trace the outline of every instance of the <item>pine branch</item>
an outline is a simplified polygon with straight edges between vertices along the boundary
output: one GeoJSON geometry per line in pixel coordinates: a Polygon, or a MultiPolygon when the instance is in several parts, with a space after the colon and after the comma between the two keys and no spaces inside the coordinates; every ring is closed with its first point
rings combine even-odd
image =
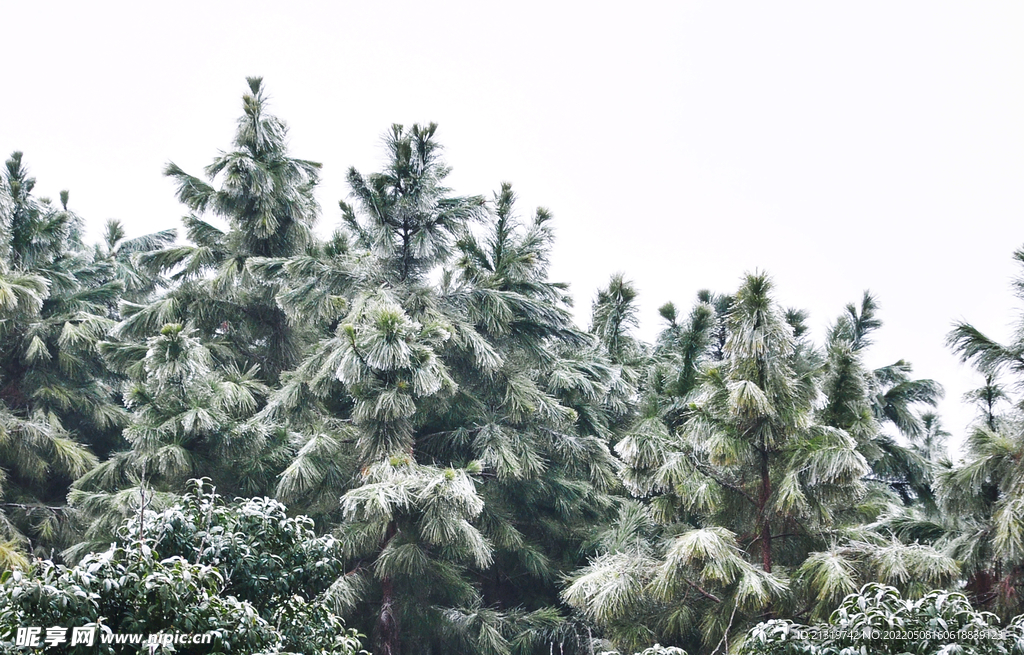
{"type": "Polygon", "coordinates": [[[696,591],[705,597],[711,600],[717,604],[722,604],[722,599],[704,589],[699,585],[691,581],[684,578],[685,582],[696,591]]]}
{"type": "Polygon", "coordinates": [[[690,453],[685,453],[695,468],[703,474],[713,480],[720,485],[739,494],[756,507],[758,504],[746,491],[734,484],[727,482],[716,475],[711,468],[706,465],[690,453]]]}
{"type": "Polygon", "coordinates": [[[68,508],[64,506],[52,506],[37,504],[9,503],[0,503],[0,507],[7,508],[11,508],[27,510],[45,509],[55,511],[66,511],[68,508]]]}

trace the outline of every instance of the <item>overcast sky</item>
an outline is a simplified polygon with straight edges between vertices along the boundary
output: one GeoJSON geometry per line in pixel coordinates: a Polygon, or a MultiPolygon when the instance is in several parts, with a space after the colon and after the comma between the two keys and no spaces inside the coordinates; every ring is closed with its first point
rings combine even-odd
{"type": "Polygon", "coordinates": [[[71,207],[87,219],[95,236],[106,218],[120,218],[133,235],[177,225],[183,212],[161,170],[170,159],[195,175],[230,143],[247,75],[263,75],[276,114],[288,121],[293,155],[323,162],[323,231],[335,225],[347,167],[375,171],[382,161],[381,136],[391,124],[436,121],[457,192],[489,194],[507,179],[517,189],[524,218],[539,204],[553,211],[558,238],[552,277],[570,282],[584,326],[595,290],[618,270],[637,283],[642,295],[642,336],[652,340],[660,326],[657,308],[669,299],[687,310],[698,288],[734,292],[744,272],[761,268],[774,276],[782,303],[807,309],[818,340],[843,307],[869,289],[879,297],[885,324],[869,357],[873,366],[908,358],[919,376],[937,379],[948,388],[941,410],[950,429],[959,436],[972,416],[959,397],[979,382],[942,344],[953,320],[964,319],[1004,340],[1020,312],[1011,295],[1012,252],[1024,244],[1024,4],[1017,2],[790,2],[506,3],[178,2],[161,3],[17,2],[0,7],[5,54],[0,111],[0,155],[21,149],[43,196],[71,189],[71,207]]]}

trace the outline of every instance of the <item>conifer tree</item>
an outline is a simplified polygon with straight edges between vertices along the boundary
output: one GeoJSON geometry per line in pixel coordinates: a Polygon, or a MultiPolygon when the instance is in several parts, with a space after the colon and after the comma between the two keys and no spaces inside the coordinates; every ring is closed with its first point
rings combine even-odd
{"type": "Polygon", "coordinates": [[[640,290],[620,272],[595,294],[588,332],[573,323],[568,285],[549,279],[554,220],[545,208],[520,216],[510,183],[488,197],[454,193],[435,124],[392,127],[384,139],[386,162],[377,174],[350,170],[338,228],[326,239],[314,233],[319,165],[290,155],[285,124],[270,114],[262,79],[250,78],[233,144],[197,177],[171,163],[165,168],[186,208],[186,244],[174,244],[174,230],[129,239],[119,221],[108,221],[100,244],[87,248],[66,191],[54,202],[38,197],[19,152],[0,170],[0,575],[1,617],[67,616],[66,607],[96,609],[146,601],[156,588],[202,592],[180,607],[222,607],[207,617],[225,627],[245,615],[260,632],[247,649],[353,653],[360,646],[348,624],[365,633],[379,655],[644,653],[825,652],[841,642],[815,643],[795,634],[805,624],[908,620],[995,622],[943,588],[962,590],[974,605],[1006,619],[1024,610],[1024,400],[1024,327],[1005,345],[963,322],[949,336],[949,346],[985,378],[964,400],[979,409],[958,464],[949,460],[945,443],[954,440],[933,410],[943,391],[937,381],[918,379],[904,359],[875,369],[867,364],[881,324],[877,300],[869,293],[847,307],[816,346],[806,312],[780,307],[767,274],[748,274],[734,295],[701,291],[689,311],[663,305],[664,328],[652,345],[637,338],[640,290]],[[60,549],[71,568],[35,560],[60,549]]]}
{"type": "MultiPolygon", "coordinates": [[[[748,274],[739,292],[728,301],[703,291],[689,317],[681,321],[675,306],[667,305],[660,311],[668,323],[652,356],[640,394],[637,418],[615,449],[625,463],[619,475],[635,501],[622,504],[616,525],[596,530],[594,559],[576,574],[563,596],[595,623],[609,646],[637,651],[655,642],[701,651],[726,648],[739,630],[764,613],[815,612],[835,604],[861,580],[900,581],[909,569],[929,584],[943,584],[957,572],[955,562],[932,549],[891,542],[888,536],[861,531],[853,539],[846,529],[864,520],[862,505],[874,502],[869,463],[861,452],[861,440],[878,435],[869,386],[843,378],[866,375],[854,357],[842,371],[836,351],[824,359],[807,339],[804,313],[782,310],[772,299],[770,279],[748,274]],[[824,408],[816,405],[822,391],[826,399],[824,408]]],[[[894,498],[881,488],[886,503],[894,498]]]]}
{"type": "MultiPolygon", "coordinates": [[[[1024,477],[1020,463],[1024,453],[1024,402],[1017,393],[1024,379],[1024,329],[1019,325],[1010,343],[999,343],[968,322],[958,322],[948,336],[948,343],[963,362],[970,362],[985,378],[984,386],[968,394],[967,399],[978,406],[979,414],[966,439],[964,462],[959,466],[946,465],[939,476],[940,500],[944,516],[931,522],[931,531],[942,534],[935,543],[962,562],[969,594],[975,603],[1007,617],[1020,613],[1024,607],[1020,592],[1024,579],[1024,477]]],[[[1018,300],[1024,300],[1024,276],[1020,275],[1012,283],[1018,300]]],[[[1024,248],[1013,253],[1018,264],[1024,264],[1024,248]]]]}
{"type": "Polygon", "coordinates": [[[883,324],[877,315],[878,303],[870,293],[865,292],[859,307],[851,302],[830,330],[826,347],[822,388],[826,401],[819,415],[824,423],[844,430],[856,440],[858,451],[868,460],[875,481],[886,485],[899,494],[904,503],[921,502],[934,506],[929,458],[921,458],[912,445],[927,437],[924,416],[931,416],[926,425],[935,426],[936,417],[932,414],[915,412],[916,406],[934,407],[943,394],[942,386],[932,380],[911,378],[912,367],[902,359],[891,365],[872,370],[863,363],[863,356],[872,343],[874,332],[883,324]],[[894,427],[897,434],[886,432],[894,427]]]}
{"type": "MultiPolygon", "coordinates": [[[[61,191],[59,205],[34,197],[35,180],[29,175],[20,152],[15,152],[6,162],[0,186],[0,338],[0,480],[6,511],[0,515],[5,546],[0,567],[19,560],[14,544],[48,552],[53,546],[67,545],[71,537],[65,519],[64,498],[70,483],[116,446],[127,416],[116,401],[116,378],[107,368],[96,347],[117,320],[117,307],[126,289],[126,278],[111,269],[115,261],[127,268],[133,265],[125,256],[95,253],[82,244],[82,219],[68,209],[69,193],[61,191]]],[[[131,250],[141,252],[164,238],[158,235],[134,241],[131,250]]],[[[134,292],[143,296],[148,289],[142,284],[134,292]]]]}
{"type": "Polygon", "coordinates": [[[351,170],[348,177],[358,206],[341,205],[348,235],[339,249],[313,248],[318,257],[253,261],[254,268],[283,271],[287,280],[281,303],[313,303],[325,312],[321,325],[335,328],[293,373],[288,373],[263,414],[311,430],[278,486],[282,497],[311,502],[342,517],[339,533],[356,568],[334,591],[359,597],[370,611],[357,620],[374,636],[377,652],[509,652],[515,648],[530,650],[569,626],[556,609],[558,572],[571,570],[586,524],[609,510],[605,492],[616,483],[607,444],[605,400],[613,377],[609,361],[569,352],[570,347],[593,351],[590,339],[573,328],[564,286],[547,281],[547,261],[551,238],[548,213],[542,210],[525,226],[515,217],[512,187],[504,185],[490,206],[479,196],[453,197],[443,183],[447,173],[432,126],[394,127],[386,142],[390,161],[382,173],[365,176],[351,170]],[[327,292],[314,291],[307,276],[314,270],[326,273],[327,292]]]}
{"type": "Polygon", "coordinates": [[[249,92],[243,96],[243,115],[239,119],[232,150],[221,154],[204,170],[208,181],[190,175],[171,162],[164,172],[177,183],[179,200],[192,212],[183,219],[190,245],[166,247],[141,259],[154,271],[169,275],[177,284],[158,300],[148,304],[127,304],[127,318],[118,328],[117,334],[127,339],[146,339],[169,323],[183,323],[198,331],[203,340],[218,350],[218,357],[245,370],[258,365],[261,379],[273,383],[281,371],[295,365],[300,358],[303,340],[301,325],[292,324],[274,299],[278,289],[273,279],[257,275],[246,264],[251,257],[285,257],[299,254],[313,242],[312,229],[319,211],[313,192],[318,180],[320,164],[289,156],[285,123],[268,112],[262,78],[248,78],[249,92]],[[224,230],[201,217],[209,212],[228,223],[224,230]]]}
{"type": "Polygon", "coordinates": [[[179,324],[169,324],[144,344],[145,356],[137,362],[132,348],[106,342],[101,344],[114,368],[127,377],[122,394],[130,414],[130,423],[123,434],[129,448],[116,453],[76,481],[70,498],[86,528],[84,538],[68,555],[77,556],[93,546],[109,542],[121,522],[145,509],[164,508],[186,490],[186,482],[198,475],[205,476],[224,491],[253,497],[268,487],[284,461],[286,436],[278,433],[276,427],[253,418],[269,390],[256,376],[255,367],[247,371],[215,366],[212,355],[193,332],[179,324]]]}

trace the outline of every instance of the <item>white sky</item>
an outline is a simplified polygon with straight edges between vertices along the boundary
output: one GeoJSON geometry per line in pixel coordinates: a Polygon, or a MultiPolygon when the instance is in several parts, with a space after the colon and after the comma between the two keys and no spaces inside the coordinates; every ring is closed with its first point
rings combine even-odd
{"type": "Polygon", "coordinates": [[[95,233],[110,216],[124,220],[132,235],[177,225],[183,211],[161,169],[171,159],[195,175],[230,143],[247,75],[264,76],[275,113],[289,122],[293,155],[323,162],[323,226],[334,226],[348,166],[371,172],[382,162],[381,136],[391,123],[437,122],[458,193],[491,193],[504,180],[513,181],[524,217],[540,204],[553,210],[558,237],[552,277],[571,282],[583,325],[596,289],[615,271],[624,271],[642,290],[642,335],[651,340],[660,328],[657,307],[669,300],[686,309],[700,287],[732,293],[744,271],[761,268],[773,274],[783,303],[808,309],[818,339],[844,306],[870,288],[881,301],[885,325],[870,356],[875,366],[904,358],[948,388],[941,412],[958,437],[973,414],[958,399],[978,381],[942,344],[953,320],[963,318],[1004,340],[1019,311],[1011,296],[1012,251],[1024,243],[1024,5],[1018,2],[723,2],[556,3],[544,2],[348,3],[337,2],[5,3],[0,9],[6,55],[0,100],[0,155],[22,149],[43,196],[71,189],[71,207],[87,218],[95,233]]]}

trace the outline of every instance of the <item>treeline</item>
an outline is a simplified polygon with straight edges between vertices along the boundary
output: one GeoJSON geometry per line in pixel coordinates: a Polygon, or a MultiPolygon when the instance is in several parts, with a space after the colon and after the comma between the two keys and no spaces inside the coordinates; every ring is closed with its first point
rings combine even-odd
{"type": "Polygon", "coordinates": [[[284,123],[268,112],[261,79],[252,78],[232,145],[197,177],[169,163],[186,215],[182,242],[173,230],[132,238],[112,220],[100,245],[88,246],[66,191],[57,202],[37,198],[20,152],[7,160],[0,195],[0,570],[5,570],[0,621],[77,620],[57,590],[30,601],[19,589],[45,578],[54,590],[96,584],[96,601],[80,620],[163,630],[201,605],[206,628],[228,634],[251,611],[258,621],[231,652],[356,652],[353,628],[378,655],[457,653],[723,652],[767,647],[767,637],[828,619],[845,598],[869,583],[879,608],[947,589],[987,626],[1020,614],[1024,544],[1024,445],[1020,385],[1024,380],[1024,324],[1014,344],[1000,345],[966,323],[954,327],[948,345],[985,375],[986,384],[965,399],[979,408],[960,463],[949,461],[946,432],[932,409],[943,392],[938,382],[916,378],[905,360],[873,370],[863,360],[881,323],[877,301],[867,293],[833,321],[823,344],[810,341],[806,313],[778,306],[767,274],[747,274],[734,293],[701,292],[688,309],[663,306],[664,327],[654,345],[637,340],[637,289],[620,275],[597,294],[587,331],[573,324],[567,285],[548,279],[552,216],[542,208],[524,217],[508,183],[489,196],[458,196],[448,187],[435,125],[396,126],[386,135],[387,161],[377,174],[348,170],[351,204],[341,201],[339,229],[327,240],[316,235],[318,164],[290,155],[284,123]],[[174,591],[179,603],[138,622],[149,586],[114,591],[101,580],[109,579],[207,581],[205,601],[174,591]],[[211,615],[210,598],[232,599],[211,615]]]}

